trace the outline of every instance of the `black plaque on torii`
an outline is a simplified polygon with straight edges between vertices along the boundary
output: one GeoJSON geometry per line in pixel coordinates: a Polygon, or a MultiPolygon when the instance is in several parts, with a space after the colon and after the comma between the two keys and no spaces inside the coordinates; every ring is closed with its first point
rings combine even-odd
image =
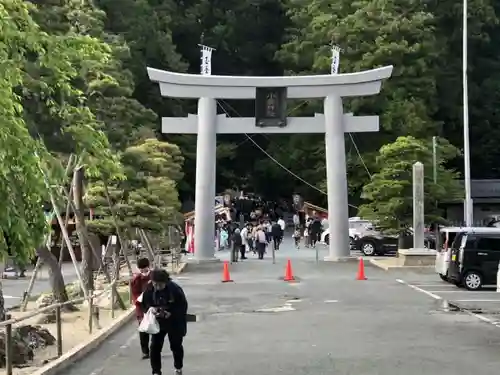
{"type": "Polygon", "coordinates": [[[256,107],[255,111],[256,127],[285,127],[287,123],[287,111],[286,107],[287,101],[287,87],[256,87],[256,107]]]}

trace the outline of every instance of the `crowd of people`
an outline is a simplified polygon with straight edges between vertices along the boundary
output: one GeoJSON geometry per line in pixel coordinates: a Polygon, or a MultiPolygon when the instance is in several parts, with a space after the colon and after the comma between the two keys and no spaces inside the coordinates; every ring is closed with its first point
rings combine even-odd
{"type": "Polygon", "coordinates": [[[328,222],[326,219],[322,219],[313,212],[313,215],[309,217],[306,217],[305,222],[301,222],[299,213],[295,213],[293,218],[294,224],[294,232],[293,237],[295,244],[295,248],[300,248],[301,242],[303,241],[306,248],[311,246],[313,249],[320,240],[321,234],[328,226],[328,222]]]}
{"type": "Polygon", "coordinates": [[[247,222],[242,229],[238,227],[234,229],[231,238],[231,262],[237,262],[238,258],[242,260],[247,259],[247,253],[252,252],[257,255],[259,259],[263,259],[266,252],[269,246],[273,246],[274,251],[278,251],[283,239],[284,233],[286,228],[286,224],[282,217],[279,217],[277,221],[273,222],[271,220],[265,219],[256,223],[247,222]]]}
{"type": "MultiPolygon", "coordinates": [[[[242,228],[230,222],[220,223],[219,236],[219,250],[227,249],[231,249],[231,261],[236,263],[239,259],[244,260],[250,252],[257,255],[259,259],[263,259],[268,249],[271,248],[275,251],[278,251],[285,235],[286,223],[281,216],[275,222],[265,216],[257,221],[245,223],[242,228]]],[[[303,242],[306,248],[310,247],[314,248],[320,239],[321,234],[327,225],[327,219],[322,219],[316,215],[310,217],[306,217],[302,222],[299,213],[295,213],[293,219],[294,229],[292,237],[298,250],[303,242]]]]}

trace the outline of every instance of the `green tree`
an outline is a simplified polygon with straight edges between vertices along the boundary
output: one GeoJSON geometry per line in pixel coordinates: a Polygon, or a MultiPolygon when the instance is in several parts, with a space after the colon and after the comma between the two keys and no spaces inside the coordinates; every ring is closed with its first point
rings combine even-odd
{"type": "MultiPolygon", "coordinates": [[[[39,2],[38,8],[27,2],[22,9],[29,20],[25,27],[23,19],[17,16],[20,8],[18,2],[4,1],[3,5],[12,22],[24,33],[24,28],[30,27],[21,39],[5,42],[13,50],[12,55],[16,57],[16,68],[23,80],[15,88],[22,110],[18,109],[17,113],[24,121],[33,137],[43,142],[51,154],[62,159],[73,153],[79,156],[79,168],[85,165],[85,170],[91,177],[105,172],[108,176],[121,177],[121,167],[116,157],[110,148],[106,134],[102,131],[102,123],[97,120],[89,104],[89,98],[94,92],[93,87],[99,87],[104,82],[113,82],[114,78],[109,75],[106,70],[112,55],[112,50],[106,42],[90,35],[84,29],[83,13],[73,12],[70,6],[77,2],[55,1],[39,2]]],[[[38,254],[50,268],[53,293],[57,300],[67,300],[63,278],[55,258],[35,235],[38,254]]],[[[50,170],[49,182],[52,186],[69,182],[64,180],[52,180],[54,174],[62,178],[61,163],[53,160],[51,165],[43,168],[50,170]]],[[[53,190],[56,196],[61,197],[60,191],[53,190]]]]}
{"type": "MultiPolygon", "coordinates": [[[[69,82],[72,78],[66,76],[63,67],[66,63],[60,63],[61,56],[70,55],[74,56],[76,44],[67,44],[41,31],[32,17],[34,9],[29,3],[18,0],[1,0],[0,5],[0,58],[1,63],[0,76],[0,114],[1,122],[0,143],[0,159],[2,167],[2,178],[0,178],[0,193],[4,198],[1,205],[2,215],[0,219],[0,255],[5,261],[8,251],[17,261],[25,262],[33,255],[34,249],[42,245],[45,235],[49,232],[43,209],[48,198],[47,179],[53,182],[52,175],[42,172],[56,164],[50,157],[44,145],[31,137],[27,126],[31,119],[30,108],[26,106],[27,86],[32,87],[37,71],[49,75],[54,72],[59,73],[51,76],[57,80],[38,81],[41,89],[47,93],[57,87],[60,94],[70,91],[69,82]],[[47,81],[52,84],[51,89],[47,88],[47,81]]],[[[60,272],[51,278],[51,284],[56,296],[67,297],[64,288],[64,281],[60,272]]],[[[56,114],[61,109],[49,94],[43,98],[45,104],[56,114]]],[[[5,318],[3,299],[0,294],[0,321],[5,318]]]]}
{"type": "MultiPolygon", "coordinates": [[[[500,92],[500,51],[496,47],[500,41],[500,26],[499,21],[500,3],[490,0],[475,0],[468,2],[468,65],[469,107],[472,174],[472,178],[500,178],[500,171],[497,161],[500,156],[497,145],[500,138],[498,127],[498,103],[500,92]]],[[[462,147],[463,142],[462,81],[462,2],[446,0],[428,2],[428,7],[433,10],[436,21],[436,34],[441,52],[437,85],[439,104],[435,119],[442,125],[440,135],[446,138],[457,147],[462,147]]],[[[463,170],[463,160],[460,156],[451,165],[458,170],[463,170]]]]}
{"type": "MultiPolygon", "coordinates": [[[[175,71],[198,73],[200,68],[200,56],[198,43],[202,42],[217,49],[213,56],[213,74],[223,74],[282,75],[280,64],[273,56],[281,44],[287,19],[281,0],[266,0],[257,2],[237,1],[212,2],[205,0],[193,0],[180,2],[168,1],[159,2],[144,0],[136,1],[98,0],[97,5],[107,13],[106,30],[123,35],[130,47],[132,59],[127,65],[133,71],[136,82],[135,97],[161,116],[183,116],[189,113],[197,113],[194,101],[162,100],[159,94],[157,85],[151,84],[145,70],[146,66],[175,71]]],[[[267,157],[242,135],[218,136],[217,189],[221,191],[230,186],[240,186],[246,183],[244,177],[267,157]]],[[[185,177],[178,186],[185,198],[194,198],[196,137],[188,135],[161,135],[161,139],[179,145],[185,159],[184,166],[185,177]]],[[[254,105],[247,101],[235,102],[220,101],[220,105],[233,116],[253,115],[254,105]],[[236,112],[228,106],[235,106],[236,112]]],[[[259,141],[265,148],[269,141],[259,141]]],[[[273,169],[279,172],[279,168],[273,165],[273,169]]],[[[256,178],[252,177],[251,186],[256,178]]]]}
{"type": "Polygon", "coordinates": [[[61,124],[56,123],[42,124],[45,134],[49,133],[51,152],[74,153],[81,157],[81,152],[86,153],[89,141],[95,144],[95,136],[99,135],[101,142],[96,144],[97,148],[94,153],[99,152],[97,162],[89,165],[87,160],[82,159],[73,172],[73,195],[78,217],[77,231],[82,252],[82,273],[87,289],[93,289],[92,280],[92,272],[93,256],[91,246],[86,237],[85,207],[83,201],[84,183],[90,184],[104,176],[107,180],[122,177],[117,157],[114,151],[123,150],[142,139],[154,136],[158,116],[152,111],[147,109],[132,97],[135,87],[132,73],[124,66],[130,59],[130,51],[123,38],[105,31],[103,26],[107,16],[103,11],[95,7],[92,2],[85,2],[66,0],[47,0],[39,3],[40,7],[38,13],[39,22],[47,31],[61,37],[89,37],[98,42],[106,54],[105,59],[100,61],[88,59],[75,64],[83,73],[76,82],[76,87],[81,91],[84,98],[83,102],[88,113],[87,126],[79,128],[79,139],[72,134],[71,140],[62,139],[57,131],[61,124]],[[90,179],[84,182],[82,170],[90,179]],[[106,160],[113,163],[106,166],[106,160]],[[64,149],[59,149],[60,145],[64,145],[64,149]]]}
{"type": "Polygon", "coordinates": [[[88,205],[95,208],[96,220],[89,222],[89,228],[93,231],[105,235],[115,234],[115,224],[112,219],[115,215],[119,228],[131,234],[130,229],[141,229],[157,235],[164,235],[168,225],[177,224],[180,218],[179,213],[180,205],[178,200],[177,183],[183,176],[182,169],[183,158],[178,147],[155,139],[148,139],[138,145],[127,148],[120,157],[124,166],[127,179],[123,181],[111,182],[108,187],[109,197],[109,203],[104,182],[92,184],[87,192],[86,199],[88,205]]]}
{"type": "MultiPolygon", "coordinates": [[[[411,0],[371,1],[366,0],[333,2],[324,0],[315,0],[307,2],[300,0],[289,0],[288,12],[294,24],[287,30],[288,38],[277,56],[289,71],[300,74],[324,74],[330,71],[331,56],[330,45],[332,41],[343,48],[340,60],[340,73],[356,72],[393,64],[394,70],[392,77],[384,83],[381,93],[375,96],[344,101],[344,112],[380,114],[382,131],[377,134],[358,134],[354,135],[357,148],[361,151],[362,163],[350,136],[346,136],[347,166],[351,198],[359,196],[363,185],[370,179],[363,164],[367,165],[369,172],[376,172],[375,157],[376,151],[383,145],[394,140],[399,134],[408,134],[418,137],[426,137],[430,134],[435,134],[439,124],[432,118],[437,108],[436,80],[439,49],[436,37],[434,16],[424,3],[411,0]]],[[[320,103],[312,102],[300,108],[305,115],[322,109],[320,103]]],[[[315,176],[316,182],[324,181],[324,174],[315,176]]],[[[318,139],[320,146],[323,151],[324,141],[318,139]]],[[[324,170],[324,161],[323,166],[315,170],[324,170]]]]}
{"type": "Polygon", "coordinates": [[[31,138],[23,118],[23,109],[21,98],[17,93],[24,82],[24,73],[19,67],[24,65],[30,53],[44,53],[45,36],[40,34],[37,26],[30,15],[30,7],[22,1],[0,1],[0,23],[2,31],[0,35],[0,58],[1,62],[0,77],[0,117],[2,121],[0,136],[0,163],[2,167],[0,182],[0,192],[2,196],[0,226],[2,233],[0,237],[0,256],[5,260],[8,248],[17,259],[26,261],[37,245],[41,243],[47,230],[47,225],[43,210],[43,206],[47,193],[43,174],[41,169],[46,152],[42,144],[31,138]]]}
{"type": "Polygon", "coordinates": [[[360,207],[359,215],[376,222],[378,227],[389,232],[403,234],[412,226],[413,214],[412,187],[412,168],[414,163],[419,162],[424,164],[425,217],[427,222],[443,222],[442,213],[436,206],[436,202],[449,202],[460,201],[463,197],[462,187],[457,179],[459,174],[446,168],[447,161],[457,156],[456,149],[445,140],[440,138],[437,154],[437,184],[433,180],[433,153],[429,143],[410,136],[396,138],[395,142],[382,147],[376,160],[379,170],[363,188],[363,198],[368,202],[360,207]]]}

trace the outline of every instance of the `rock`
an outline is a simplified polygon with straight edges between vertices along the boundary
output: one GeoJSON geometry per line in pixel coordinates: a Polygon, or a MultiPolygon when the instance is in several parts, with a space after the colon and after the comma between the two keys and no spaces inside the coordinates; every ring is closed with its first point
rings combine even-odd
{"type": "MultiPolygon", "coordinates": [[[[50,333],[49,331],[39,326],[25,325],[14,329],[12,333],[12,341],[13,351],[12,362],[14,366],[21,366],[26,364],[33,360],[35,354],[34,349],[41,349],[55,344],[56,340],[50,333]]],[[[0,332],[0,367],[5,367],[6,362],[5,353],[5,332],[0,332]]]]}
{"type": "Polygon", "coordinates": [[[33,349],[42,349],[48,346],[55,344],[56,340],[54,336],[52,336],[48,330],[40,326],[24,325],[26,326],[21,326],[15,329],[15,333],[22,339],[33,349]]]}
{"type": "Polygon", "coordinates": [[[36,301],[36,305],[38,309],[48,306],[54,303],[55,302],[54,299],[53,295],[50,293],[46,294],[41,294],[36,301]]]}
{"type": "Polygon", "coordinates": [[[81,290],[80,286],[78,282],[74,282],[66,286],[66,290],[69,300],[71,300],[76,299],[80,297],[80,290],[81,290]]]}
{"type": "Polygon", "coordinates": [[[55,310],[52,310],[52,311],[41,315],[39,319],[37,320],[37,324],[49,324],[56,323],[56,314],[55,310]]]}

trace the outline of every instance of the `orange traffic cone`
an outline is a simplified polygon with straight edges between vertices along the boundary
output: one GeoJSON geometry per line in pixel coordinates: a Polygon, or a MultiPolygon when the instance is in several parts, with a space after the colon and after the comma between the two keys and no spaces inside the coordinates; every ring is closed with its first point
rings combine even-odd
{"type": "Polygon", "coordinates": [[[367,280],[364,269],[364,262],[362,257],[359,258],[358,270],[356,278],[356,280],[367,280]]]}
{"type": "Polygon", "coordinates": [[[223,270],[222,281],[224,283],[228,282],[232,282],[234,281],[230,278],[229,267],[228,263],[229,262],[225,261],[223,266],[223,270]]]}
{"type": "Polygon", "coordinates": [[[287,262],[284,279],[284,281],[295,281],[295,277],[293,275],[292,267],[290,258],[287,262]]]}

